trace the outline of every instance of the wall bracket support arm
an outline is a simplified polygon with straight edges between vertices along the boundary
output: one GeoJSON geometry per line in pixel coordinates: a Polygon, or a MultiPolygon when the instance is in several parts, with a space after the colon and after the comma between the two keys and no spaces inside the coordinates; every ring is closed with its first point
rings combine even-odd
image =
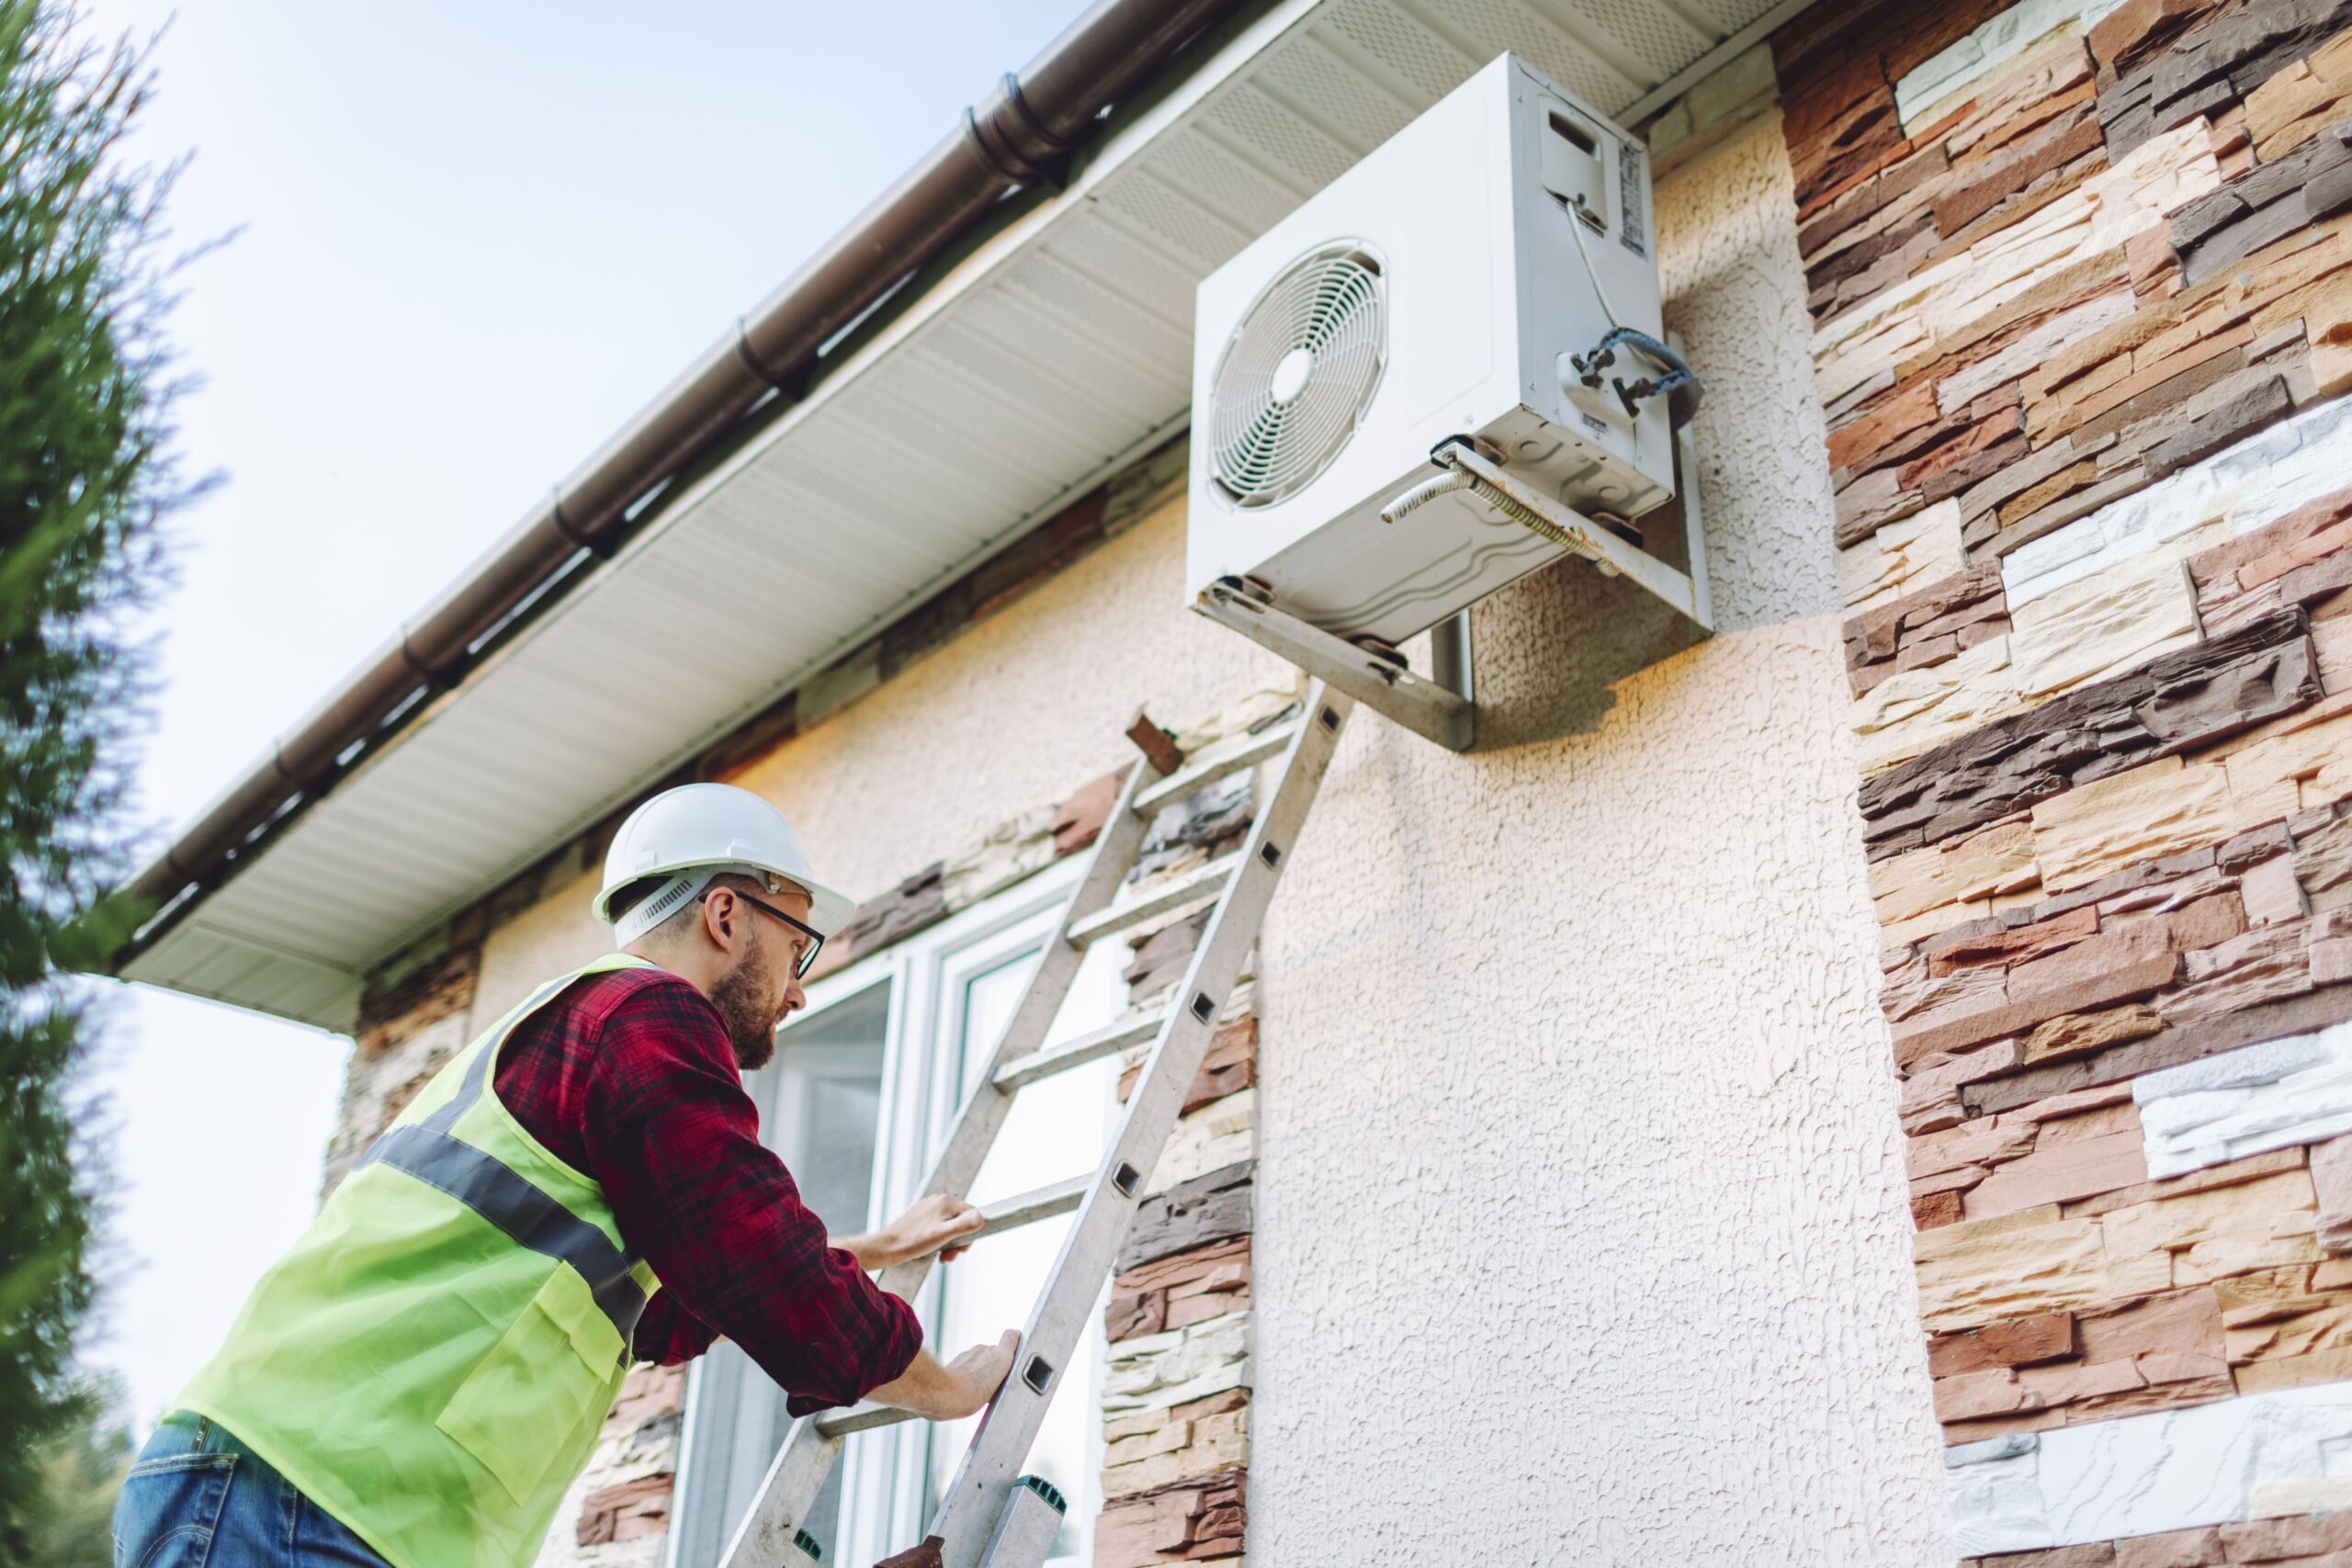
{"type": "Polygon", "coordinates": [[[1225,581],[1212,584],[1196,600],[1194,608],[1201,614],[1259,644],[1356,701],[1452,751],[1468,751],[1474,739],[1474,707],[1466,697],[1381,656],[1353,645],[1225,581]]]}

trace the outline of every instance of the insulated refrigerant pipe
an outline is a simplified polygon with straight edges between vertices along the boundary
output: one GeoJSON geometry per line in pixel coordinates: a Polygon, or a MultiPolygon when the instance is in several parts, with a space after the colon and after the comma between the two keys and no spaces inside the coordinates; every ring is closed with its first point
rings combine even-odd
{"type": "Polygon", "coordinates": [[[621,540],[636,504],[728,433],[772,391],[794,397],[822,345],[953,243],[1005,195],[1049,178],[1061,159],[1082,143],[1101,114],[1151,77],[1184,45],[1241,9],[1249,0],[1101,0],[964,118],[963,122],[613,437],[242,775],[130,885],[135,895],[159,905],[217,873],[235,850],[301,795],[330,783],[346,751],[378,733],[424,692],[455,685],[481,638],[548,586],[582,549],[607,555],[621,540]]]}

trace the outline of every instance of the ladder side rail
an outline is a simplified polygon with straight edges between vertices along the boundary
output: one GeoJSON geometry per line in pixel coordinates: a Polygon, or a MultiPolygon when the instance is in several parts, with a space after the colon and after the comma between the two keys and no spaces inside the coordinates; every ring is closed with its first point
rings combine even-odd
{"type": "Polygon", "coordinates": [[[944,1538],[944,1568],[976,1568],[1011,1498],[1011,1492],[1129,1227],[1147,1179],[1164,1150],[1218,1020],[1255,942],[1265,911],[1317,792],[1353,701],[1317,683],[1309,691],[1305,719],[1283,761],[1280,781],[1245,841],[1241,866],[1214,912],[1129,1100],[1120,1127],[1041,1291],[1007,1383],[986,1412],[930,1529],[944,1538]]]}
{"type": "Polygon", "coordinates": [[[796,1421],[763,1480],[760,1496],[741,1521],[721,1559],[724,1568],[784,1568],[804,1517],[815,1501],[838,1458],[845,1435],[822,1433],[815,1417],[802,1416],[796,1421]]]}
{"type": "MultiPolygon", "coordinates": [[[[1008,1114],[1014,1094],[995,1085],[997,1070],[1039,1049],[1084,959],[1084,949],[1068,941],[1069,926],[1107,908],[1139,857],[1149,821],[1134,808],[1136,796],[1161,777],[1148,759],[1136,761],[1091,852],[1087,869],[1046,948],[1022,1001],[1003,1031],[988,1069],[965,1101],[921,1194],[949,1192],[960,1197],[968,1190],[1008,1114]]],[[[797,1529],[838,1457],[844,1433],[824,1431],[818,1416],[797,1419],[769,1466],[757,1499],[747,1511],[721,1560],[722,1568],[782,1568],[797,1529]]],[[[927,1279],[932,1258],[899,1264],[878,1275],[877,1288],[911,1303],[927,1279]]]]}
{"type": "MultiPolygon", "coordinates": [[[[920,1196],[944,1192],[961,1197],[970,1190],[1009,1113],[1015,1096],[994,1082],[1000,1070],[1040,1050],[1086,957],[1084,944],[1070,941],[1071,930],[1108,908],[1140,856],[1150,819],[1134,808],[1136,796],[1161,776],[1147,759],[1137,758],[1091,850],[1088,870],[1043,948],[1035,972],[972,1093],[964,1099],[953,1126],[920,1196]]],[[[928,1256],[892,1267],[876,1277],[880,1289],[911,1302],[926,1280],[935,1258],[928,1256]]]]}

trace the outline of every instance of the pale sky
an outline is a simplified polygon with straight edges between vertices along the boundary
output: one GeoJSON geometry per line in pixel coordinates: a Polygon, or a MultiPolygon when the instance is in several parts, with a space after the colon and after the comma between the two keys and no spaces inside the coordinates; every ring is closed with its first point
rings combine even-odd
{"type": "MultiPolygon", "coordinates": [[[[171,212],[184,241],[243,231],[190,271],[172,334],[207,386],[182,407],[183,449],[193,470],[221,469],[228,482],[177,523],[179,588],[161,605],[161,696],[143,775],[145,818],[180,825],[388,634],[930,145],[1004,71],[1017,68],[1083,7],[1080,0],[707,3],[650,9],[594,0],[329,6],[209,0],[180,14],[153,60],[162,80],[140,145],[148,157],[195,152],[171,212]]],[[[255,1276],[310,1218],[349,1043],[343,1038],[144,988],[126,988],[98,1056],[118,1189],[108,1303],[86,1359],[122,1374],[142,1429],[210,1352],[255,1276]]],[[[146,34],[174,11],[164,0],[90,0],[95,27],[146,34]]]]}

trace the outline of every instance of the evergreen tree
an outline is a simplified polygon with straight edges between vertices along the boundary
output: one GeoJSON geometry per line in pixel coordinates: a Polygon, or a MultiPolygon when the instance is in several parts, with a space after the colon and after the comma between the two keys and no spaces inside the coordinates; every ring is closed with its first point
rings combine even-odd
{"type": "Polygon", "coordinates": [[[112,1513],[123,1476],[134,1458],[131,1438],[121,1424],[113,1389],[93,1387],[81,1416],[35,1454],[32,1479],[36,1487],[21,1523],[21,1568],[107,1568],[112,1561],[112,1513]]]}
{"type": "Polygon", "coordinates": [[[129,866],[121,806],[143,691],[141,660],[125,620],[161,584],[157,520],[189,493],[174,473],[168,412],[177,388],[160,331],[171,268],[159,263],[160,207],[174,171],[138,167],[123,145],[151,85],[142,52],[127,43],[100,48],[83,38],[81,17],[55,0],[0,0],[0,1562],[29,1562],[34,1533],[53,1512],[41,1502],[46,1468],[34,1456],[68,1453],[60,1441],[93,1416],[94,1397],[77,1380],[74,1338],[93,1297],[92,1232],[101,1172],[75,1118],[90,1109],[75,1077],[98,1026],[90,990],[72,976],[99,969],[143,915],[115,889],[129,866]]]}

